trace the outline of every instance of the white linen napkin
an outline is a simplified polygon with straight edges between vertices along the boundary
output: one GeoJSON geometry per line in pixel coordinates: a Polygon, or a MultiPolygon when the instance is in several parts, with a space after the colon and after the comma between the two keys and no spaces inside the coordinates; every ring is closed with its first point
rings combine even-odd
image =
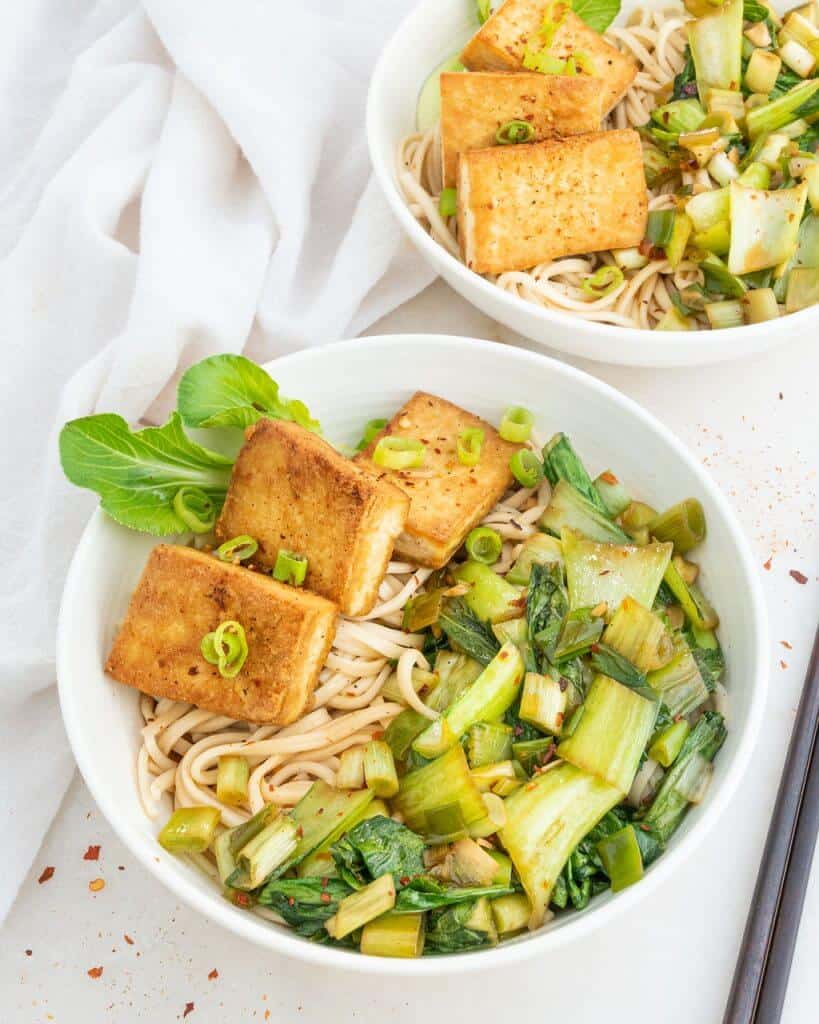
{"type": "Polygon", "coordinates": [[[55,691],[54,636],[62,583],[75,543],[95,500],[64,483],[57,461],[56,436],[65,419],[98,411],[117,411],[134,422],[152,408],[166,413],[179,370],[210,353],[244,350],[258,360],[358,332],[427,285],[433,276],[412,253],[370,178],[364,131],[364,104],[369,74],[378,52],[407,7],[406,0],[303,0],[293,4],[245,0],[36,0],[0,11],[0,274],[0,332],[5,356],[2,374],[2,494],[0,534],[4,583],[0,606],[0,820],[4,821],[0,921],[9,908],[71,778],[73,765],[61,725],[55,691]]]}

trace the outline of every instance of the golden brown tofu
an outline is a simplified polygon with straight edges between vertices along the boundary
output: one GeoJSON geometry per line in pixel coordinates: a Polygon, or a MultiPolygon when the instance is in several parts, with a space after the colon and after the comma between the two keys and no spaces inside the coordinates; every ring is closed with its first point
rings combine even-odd
{"type": "Polygon", "coordinates": [[[335,634],[337,608],[330,602],[237,565],[221,562],[215,556],[182,546],[161,545],[153,548],[106,663],[106,670],[115,680],[154,696],[183,701],[229,717],[250,722],[286,724],[296,720],[307,705],[335,634]],[[201,655],[201,640],[228,619],[239,622],[244,629],[248,647],[247,659],[235,678],[225,678],[201,655]]]}
{"type": "Polygon", "coordinates": [[[256,539],[260,547],[253,560],[272,569],[280,549],[295,552],[309,559],[305,587],[337,603],[346,615],[364,615],[373,608],[396,538],[401,534],[410,504],[404,493],[388,482],[373,479],[318,436],[293,423],[263,418],[246,432],[246,440],[235,463],[224,507],[215,531],[222,541],[244,533],[256,539]]]}
{"type": "Polygon", "coordinates": [[[568,256],[638,245],[644,237],[647,218],[647,194],[639,134],[632,130],[593,133],[528,145],[489,148],[462,153],[459,159],[458,192],[458,231],[465,262],[474,272],[495,274],[526,269],[543,262],[568,256]]]}
{"type": "MultiPolygon", "coordinates": [[[[534,51],[543,49],[543,40],[539,32],[551,9],[551,0],[505,0],[501,7],[489,18],[461,53],[461,61],[471,71],[519,71],[524,69],[523,60],[529,44],[534,51]]],[[[580,53],[591,61],[595,77],[600,79],[603,91],[602,110],[604,117],[624,95],[637,73],[637,65],[632,57],[623,53],[609,43],[597,32],[589,27],[572,10],[567,10],[548,49],[548,53],[561,60],[580,53]]]]}
{"type": "Polygon", "coordinates": [[[458,154],[463,151],[494,146],[497,130],[508,121],[521,120],[530,124],[534,132],[533,141],[599,130],[602,116],[602,81],[590,76],[563,76],[532,73],[511,74],[504,72],[445,72],[440,75],[442,156],[444,187],[452,187],[456,183],[458,154]]]}
{"type": "Polygon", "coordinates": [[[378,478],[390,480],[409,495],[411,503],[405,527],[395,546],[395,553],[421,565],[438,568],[446,564],[470,531],[496,503],[513,482],[508,461],[518,446],[505,442],[491,425],[444,399],[418,391],[394,416],[383,431],[356,459],[361,466],[378,478]],[[394,471],[377,466],[371,458],[379,437],[391,435],[419,440],[425,445],[424,465],[416,470],[394,471]],[[485,439],[479,463],[471,468],[458,462],[456,443],[458,435],[462,430],[475,427],[484,430],[485,439]]]}

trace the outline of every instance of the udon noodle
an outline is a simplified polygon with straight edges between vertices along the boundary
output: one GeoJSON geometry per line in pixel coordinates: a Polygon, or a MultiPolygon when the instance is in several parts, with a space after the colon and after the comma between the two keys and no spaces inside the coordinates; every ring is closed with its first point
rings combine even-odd
{"type": "MultiPolygon", "coordinates": [[[[159,816],[164,795],[170,795],[175,807],[209,805],[219,808],[224,826],[238,825],[269,803],[292,808],[318,778],[333,785],[339,765],[339,756],[345,749],[365,743],[381,732],[406,704],[433,718],[437,717],[414,691],[412,667],[430,668],[422,651],[423,635],[404,632],[401,627],[404,606],[424,585],[433,570],[392,561],[381,584],[377,606],[363,619],[341,618],[334,641],[309,708],[297,721],[285,727],[238,722],[183,702],[141,696],[140,709],[144,722],[137,766],[137,782],[144,809],[152,819],[159,816]],[[245,757],[251,766],[247,807],[223,805],[216,797],[217,762],[225,754],[245,757]],[[404,703],[386,700],[380,692],[392,672],[404,703]]],[[[538,521],[550,499],[548,482],[535,489],[515,488],[484,519],[505,541],[495,571],[506,572],[516,557],[524,540],[536,532],[538,521]]],[[[212,873],[207,857],[196,855],[195,860],[212,873]]]]}
{"type": "MultiPolygon", "coordinates": [[[[604,297],[591,300],[581,287],[584,280],[599,267],[615,263],[608,252],[544,262],[526,271],[513,271],[486,277],[498,287],[534,304],[574,314],[584,319],[622,326],[652,328],[673,304],[667,286],[670,280],[679,291],[694,282],[702,283],[702,273],[694,263],[683,260],[674,271],[666,259],[653,258],[641,269],[626,272],[622,285],[604,297]]],[[[635,58],[640,68],[628,93],[607,118],[606,128],[638,128],[648,122],[650,113],[684,65],[686,40],[684,26],[689,19],[680,8],[636,9],[623,27],[612,27],[605,33],[612,43],[635,58]]],[[[436,241],[461,260],[455,217],[443,218],[438,210],[441,176],[440,136],[437,124],[424,133],[411,134],[401,141],[398,154],[398,178],[411,212],[436,241]]],[[[648,209],[655,210],[674,207],[673,193],[683,185],[699,191],[716,187],[705,169],[673,176],[651,192],[648,209]]],[[[708,327],[707,320],[700,318],[700,326],[708,327]]]]}

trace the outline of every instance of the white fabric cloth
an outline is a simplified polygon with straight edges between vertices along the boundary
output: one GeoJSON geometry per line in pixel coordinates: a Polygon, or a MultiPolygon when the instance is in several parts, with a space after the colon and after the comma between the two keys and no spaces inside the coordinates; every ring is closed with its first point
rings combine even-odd
{"type": "Polygon", "coordinates": [[[0,336],[5,356],[2,373],[2,502],[0,510],[3,580],[0,614],[0,805],[4,870],[0,876],[0,921],[11,904],[73,773],[55,693],[54,636],[62,582],[75,542],[95,500],[64,483],[57,463],[56,434],[64,420],[97,411],[118,411],[130,420],[167,411],[178,370],[211,353],[243,350],[258,360],[357,333],[430,283],[431,277],[401,236],[370,176],[363,127],[366,84],[377,53],[406,9],[406,0],[303,0],[289,4],[258,0],[32,0],[0,5],[0,336]]]}

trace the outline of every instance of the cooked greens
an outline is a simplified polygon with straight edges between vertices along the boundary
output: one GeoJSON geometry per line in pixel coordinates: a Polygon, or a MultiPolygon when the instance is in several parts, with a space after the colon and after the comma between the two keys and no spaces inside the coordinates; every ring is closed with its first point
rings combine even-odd
{"type": "Polygon", "coordinates": [[[239,355],[213,356],[191,367],[180,380],[177,409],[164,426],[132,431],[122,417],[108,412],[70,421],[62,428],[59,439],[60,460],[65,475],[74,484],[98,493],[102,510],[121,525],[157,536],[210,531],[222,506],[229,483],[233,459],[194,442],[182,427],[245,427],[263,417],[291,420],[308,429],[320,429],[302,401],[280,399],[277,384],[257,365],[239,355]]]}

